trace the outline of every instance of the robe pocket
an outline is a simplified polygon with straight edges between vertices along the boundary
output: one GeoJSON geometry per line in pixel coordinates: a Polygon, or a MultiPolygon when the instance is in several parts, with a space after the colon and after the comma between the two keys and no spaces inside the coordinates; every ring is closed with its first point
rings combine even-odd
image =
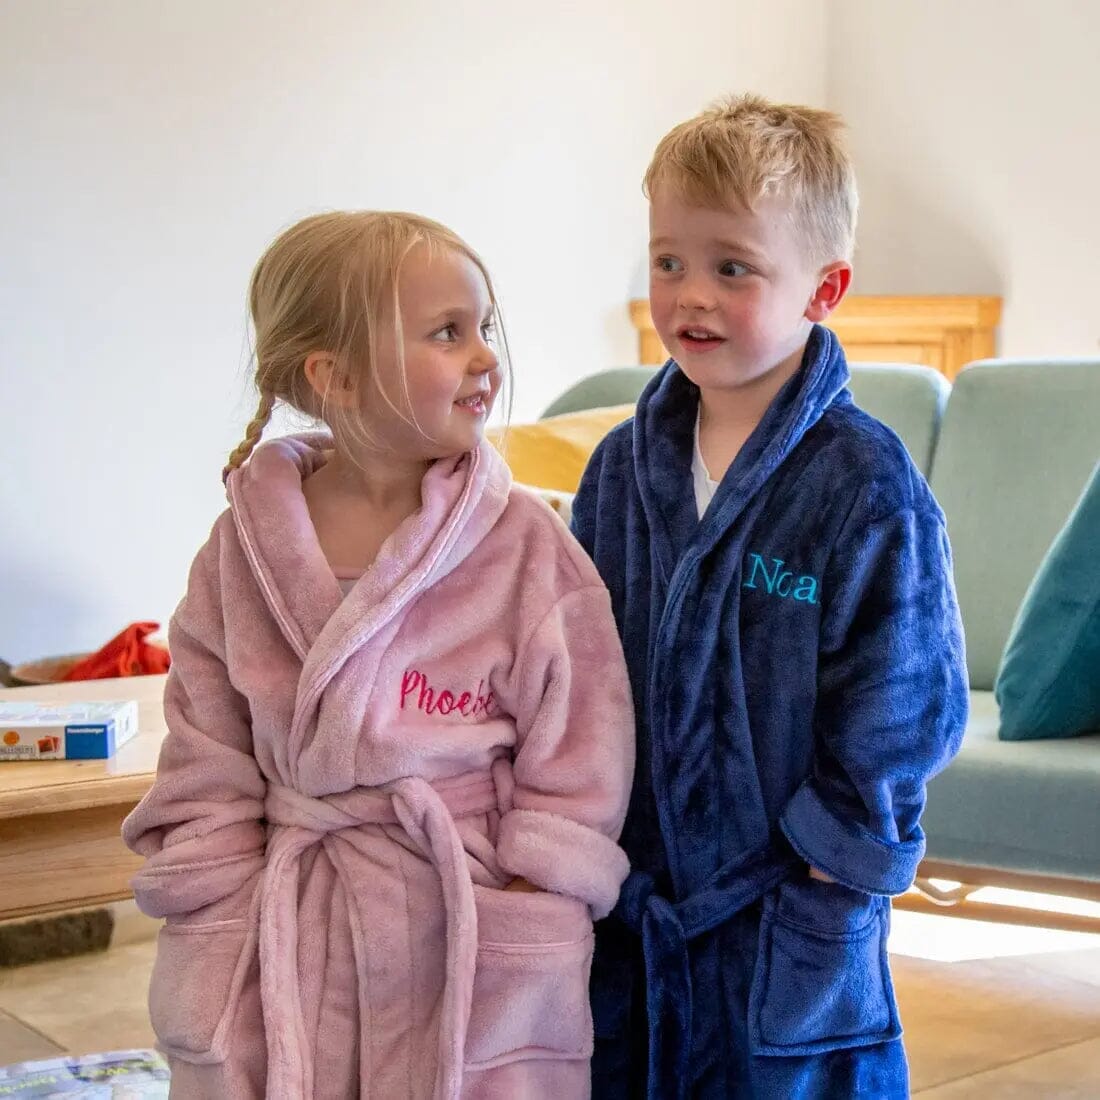
{"type": "Polygon", "coordinates": [[[160,931],[149,996],[150,1019],[161,1048],[170,1055],[192,1063],[205,1064],[224,1062],[227,1038],[254,951],[253,921],[230,920],[207,923],[168,922],[160,931]]]}
{"type": "Polygon", "coordinates": [[[593,1040],[588,985],[593,947],[592,923],[585,903],[556,894],[511,892],[475,886],[478,921],[478,951],[466,1045],[466,1065],[474,1070],[527,1059],[586,1059],[591,1056],[593,1040]]]}
{"type": "Polygon", "coordinates": [[[890,908],[886,898],[866,895],[837,884],[805,879],[786,882],[764,899],[758,955],[750,996],[749,1024],[752,1053],[765,1056],[800,1056],[871,1045],[897,1038],[902,1033],[887,962],[886,945],[890,908]]]}

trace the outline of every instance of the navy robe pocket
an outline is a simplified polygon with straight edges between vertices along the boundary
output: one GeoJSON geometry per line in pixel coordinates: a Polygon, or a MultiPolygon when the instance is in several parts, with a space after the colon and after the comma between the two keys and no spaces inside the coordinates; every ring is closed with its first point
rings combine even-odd
{"type": "Polygon", "coordinates": [[[749,1003],[749,1028],[752,1053],[765,1056],[800,1056],[871,1045],[898,1038],[901,1031],[886,955],[890,903],[885,898],[866,895],[837,884],[801,879],[786,882],[764,900],[758,956],[749,1003]]]}

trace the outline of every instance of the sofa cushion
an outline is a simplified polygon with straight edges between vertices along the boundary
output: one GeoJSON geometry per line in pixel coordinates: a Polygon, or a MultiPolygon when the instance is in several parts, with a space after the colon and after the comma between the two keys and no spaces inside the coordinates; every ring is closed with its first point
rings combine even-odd
{"type": "Polygon", "coordinates": [[[1014,740],[1070,736],[1088,732],[1100,732],[1100,464],[1081,499],[1044,560],[1026,596],[1010,637],[994,689],[1001,712],[1000,738],[1014,740]]]}
{"type": "Polygon", "coordinates": [[[623,405],[635,405],[640,394],[659,368],[652,366],[630,366],[603,370],[583,379],[565,391],[542,413],[541,420],[589,409],[623,405]]]}
{"type": "Polygon", "coordinates": [[[932,467],[931,485],[946,514],[954,556],[955,576],[966,635],[971,687],[991,691],[1007,638],[1026,590],[1057,533],[1064,524],[1100,456],[1100,359],[1084,361],[992,361],[967,367],[956,380],[944,417],[932,467]]]}
{"type": "Polygon", "coordinates": [[[1005,742],[998,738],[999,714],[992,692],[971,692],[971,715],[958,757],[929,785],[927,806],[922,821],[927,837],[927,858],[1032,873],[1100,880],[1100,831],[1097,827],[1097,807],[1100,794],[1100,736],[1039,742],[1005,742]]]}
{"type": "Polygon", "coordinates": [[[505,431],[492,431],[488,435],[501,452],[510,468],[515,481],[544,490],[555,490],[574,493],[593,450],[611,429],[634,414],[634,405],[622,405],[605,408],[596,408],[526,424],[512,425],[505,431]]]}
{"type": "Polygon", "coordinates": [[[897,433],[920,471],[927,477],[930,471],[943,413],[952,388],[943,375],[929,367],[886,364],[852,364],[850,387],[856,405],[885,424],[897,433]]]}

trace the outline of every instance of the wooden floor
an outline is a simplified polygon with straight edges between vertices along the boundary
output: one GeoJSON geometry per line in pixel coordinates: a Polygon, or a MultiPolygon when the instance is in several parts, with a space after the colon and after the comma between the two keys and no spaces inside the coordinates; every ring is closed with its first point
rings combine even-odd
{"type": "MultiPolygon", "coordinates": [[[[893,966],[912,1069],[913,1092],[924,1100],[1066,1100],[1100,1097],[1100,935],[989,923],[900,911],[895,914],[892,948],[893,966]]],[[[0,1064],[69,1052],[82,1053],[152,1045],[145,1007],[145,992],[155,950],[147,929],[135,920],[129,937],[105,954],[0,972],[0,1064]]]]}

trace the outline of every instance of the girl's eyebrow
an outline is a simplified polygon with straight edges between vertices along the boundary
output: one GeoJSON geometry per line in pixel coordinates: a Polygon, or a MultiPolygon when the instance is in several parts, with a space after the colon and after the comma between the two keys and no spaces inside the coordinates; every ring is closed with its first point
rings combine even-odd
{"type": "Polygon", "coordinates": [[[477,312],[464,305],[454,305],[440,311],[425,320],[428,323],[436,323],[456,317],[460,317],[473,315],[477,312]]]}

